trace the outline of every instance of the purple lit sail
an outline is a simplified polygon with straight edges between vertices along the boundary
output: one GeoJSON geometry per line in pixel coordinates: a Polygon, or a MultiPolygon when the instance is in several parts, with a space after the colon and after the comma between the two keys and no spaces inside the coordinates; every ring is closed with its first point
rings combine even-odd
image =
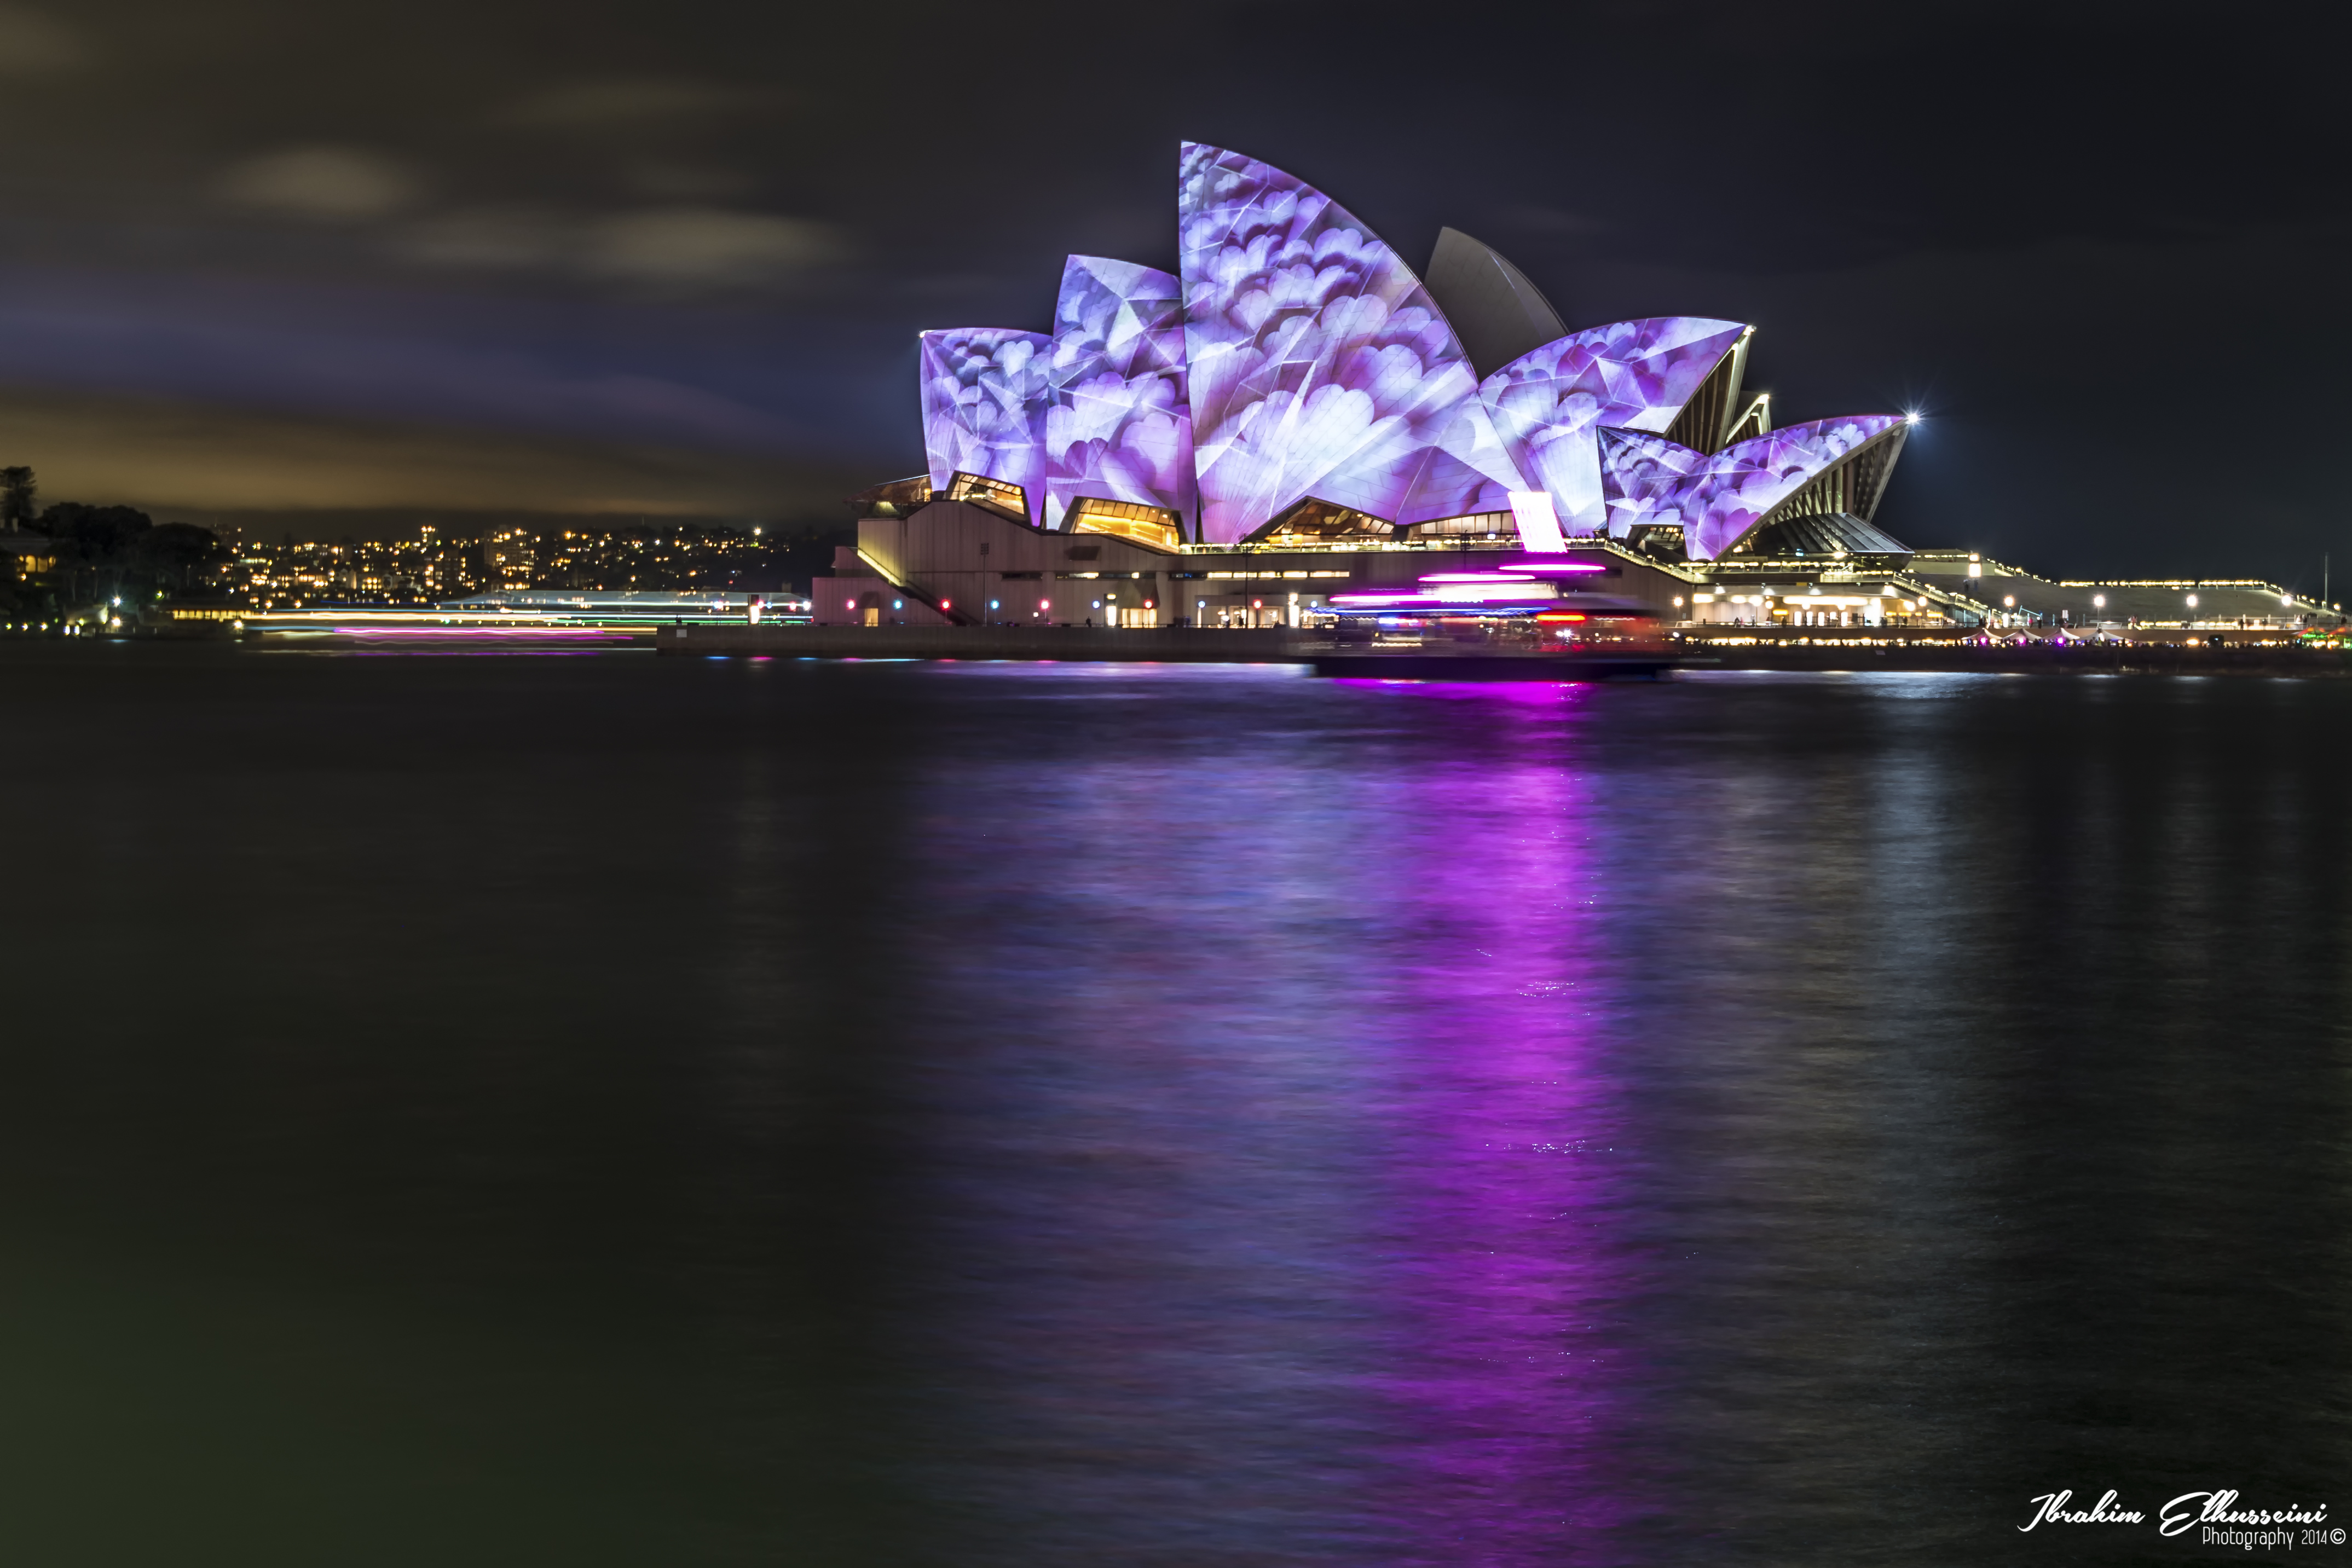
{"type": "Polygon", "coordinates": [[[955,472],[971,474],[1022,486],[1032,525],[1040,523],[1046,491],[1045,415],[1051,394],[1049,373],[1055,340],[1040,334],[999,328],[968,328],[923,332],[921,339],[921,409],[931,485],[944,491],[955,472]]]}
{"type": "Polygon", "coordinates": [[[1190,524],[1194,491],[1191,417],[1187,393],[1181,288],[1174,275],[1118,260],[1072,256],[1066,263],[1058,299],[1050,372],[1051,402],[1044,424],[1046,458],[1045,525],[1058,529],[1073,499],[1093,497],[1168,508],[1190,524]]]}
{"type": "Polygon", "coordinates": [[[1801,423],[1739,443],[1710,456],[1649,434],[1604,429],[1600,435],[1600,463],[1611,534],[1621,538],[1637,524],[1679,524],[1690,559],[1714,559],[1731,549],[1772,509],[1813,479],[1865,444],[1904,427],[1899,415],[1854,415],[1801,423]]]}
{"type": "Polygon", "coordinates": [[[1180,167],[1180,278],[1130,263],[1073,256],[1066,265],[1052,336],[986,327],[923,334],[920,399],[931,482],[945,489],[959,471],[1021,488],[1032,526],[1059,528],[1080,498],[1127,502],[1197,518],[1204,543],[1248,538],[1308,497],[1407,526],[1466,514],[1513,512],[1538,549],[1604,528],[1621,538],[1641,521],[1679,523],[1693,559],[1718,556],[1802,484],[1898,423],[1894,416],[1860,416],[1795,427],[1706,456],[1658,437],[1745,331],[1738,323],[1696,318],[1649,318],[1572,333],[1521,356],[1477,384],[1462,344],[1424,287],[1391,248],[1326,195],[1258,160],[1186,142],[1180,167]]]}
{"type": "Polygon", "coordinates": [[[1684,487],[1706,471],[1707,455],[1652,434],[1603,427],[1597,434],[1597,455],[1609,535],[1622,540],[1637,526],[1684,521],[1679,504],[1684,487]]]}
{"type": "Polygon", "coordinates": [[[1480,385],[1479,395],[1511,460],[1528,479],[1549,494],[1564,531],[1570,535],[1598,534],[1608,523],[1602,498],[1596,433],[1604,426],[1648,432],[1664,431],[1719,361],[1738,344],[1745,328],[1735,322],[1693,318],[1652,318],[1591,328],[1549,342],[1499,369],[1480,385]]]}
{"type": "Polygon", "coordinates": [[[1468,357],[1417,277],[1391,248],[1328,197],[1266,163],[1218,148],[1184,143],[1180,168],[1180,252],[1203,538],[1219,544],[1244,538],[1308,497],[1401,523],[1508,507],[1508,492],[1525,488],[1479,400],[1468,357]]]}

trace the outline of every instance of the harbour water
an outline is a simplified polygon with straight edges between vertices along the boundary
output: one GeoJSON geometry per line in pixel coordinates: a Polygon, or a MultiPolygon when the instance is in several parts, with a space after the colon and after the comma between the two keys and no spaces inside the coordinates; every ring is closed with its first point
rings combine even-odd
{"type": "Polygon", "coordinates": [[[2146,1529],[2021,1525],[2053,1490],[2150,1507],[2200,1488],[2347,1513],[2351,1218],[2352,684],[2241,679],[1717,674],[1606,687],[1319,682],[1291,667],[698,661],[637,653],[415,655],[0,644],[7,998],[0,1038],[1,1560],[30,1563],[1216,1565],[1982,1563],[2167,1561],[2198,1554],[2146,1529]]]}

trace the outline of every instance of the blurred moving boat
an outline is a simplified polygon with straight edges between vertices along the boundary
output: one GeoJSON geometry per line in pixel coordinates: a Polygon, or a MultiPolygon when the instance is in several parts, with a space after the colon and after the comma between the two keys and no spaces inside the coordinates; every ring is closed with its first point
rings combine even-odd
{"type": "Polygon", "coordinates": [[[1573,681],[1653,677],[1677,664],[1656,609],[1637,600],[1577,591],[1538,569],[1432,575],[1411,592],[1340,595],[1309,624],[1330,634],[1334,645],[1310,660],[1318,674],[1340,678],[1573,681]]]}

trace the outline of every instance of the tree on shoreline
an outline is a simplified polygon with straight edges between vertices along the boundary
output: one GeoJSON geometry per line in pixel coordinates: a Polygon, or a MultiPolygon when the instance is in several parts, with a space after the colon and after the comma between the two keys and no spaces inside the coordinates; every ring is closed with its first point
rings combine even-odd
{"type": "Polygon", "coordinates": [[[20,531],[34,523],[37,516],[37,487],[34,470],[28,465],[0,466],[0,528],[9,531],[20,531]]]}
{"type": "Polygon", "coordinates": [[[147,598],[196,587],[207,570],[225,559],[229,551],[210,530],[184,523],[157,524],[144,512],[131,507],[58,502],[33,516],[27,511],[37,492],[30,467],[0,467],[0,510],[9,531],[29,530],[48,535],[53,543],[54,569],[38,577],[0,582],[0,601],[12,614],[47,613],[49,609],[112,597],[147,598]]]}

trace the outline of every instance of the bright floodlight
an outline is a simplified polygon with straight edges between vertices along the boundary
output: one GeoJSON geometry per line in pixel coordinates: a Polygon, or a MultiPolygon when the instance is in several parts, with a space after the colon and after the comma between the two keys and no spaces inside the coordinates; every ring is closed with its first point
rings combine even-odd
{"type": "Polygon", "coordinates": [[[1911,411],[1905,414],[1906,424],[1916,425],[1921,423],[1923,417],[1921,413],[1916,411],[1911,411]]]}

